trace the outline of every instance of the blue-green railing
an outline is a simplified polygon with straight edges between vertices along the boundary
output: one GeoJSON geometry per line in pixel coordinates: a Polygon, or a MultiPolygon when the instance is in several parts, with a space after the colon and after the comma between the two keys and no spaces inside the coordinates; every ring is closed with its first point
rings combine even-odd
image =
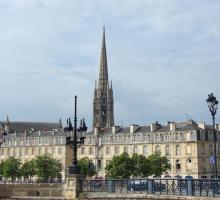
{"type": "Polygon", "coordinates": [[[83,192],[98,192],[119,193],[138,193],[168,195],[196,196],[203,196],[220,197],[220,179],[175,179],[169,178],[159,179],[153,178],[155,179],[122,179],[118,180],[104,179],[91,179],[83,180],[83,192]]]}

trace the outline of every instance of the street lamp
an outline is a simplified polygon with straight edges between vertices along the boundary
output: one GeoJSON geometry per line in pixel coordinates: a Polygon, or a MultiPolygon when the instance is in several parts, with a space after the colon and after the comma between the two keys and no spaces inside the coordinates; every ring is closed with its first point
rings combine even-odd
{"type": "Polygon", "coordinates": [[[6,141],[6,138],[7,132],[5,128],[5,124],[1,123],[2,127],[4,128],[4,132],[1,134],[0,141],[0,147],[1,149],[1,145],[6,141]]]}
{"type": "Polygon", "coordinates": [[[213,133],[214,149],[214,175],[216,179],[218,176],[217,167],[217,163],[216,146],[217,138],[216,134],[215,125],[215,115],[217,111],[218,107],[218,102],[216,98],[213,94],[212,92],[209,96],[208,94],[208,99],[206,100],[208,105],[208,107],[211,113],[213,122],[213,133]]]}
{"type": "Polygon", "coordinates": [[[73,150],[73,157],[72,166],[69,167],[69,174],[78,174],[79,172],[77,165],[77,148],[85,143],[84,142],[85,137],[80,136],[79,140],[78,141],[77,133],[79,130],[81,134],[82,132],[87,130],[86,124],[85,123],[85,119],[81,120],[81,124],[79,129],[77,131],[77,96],[75,96],[75,105],[74,122],[74,127],[73,127],[71,122],[71,118],[67,119],[67,127],[64,128],[64,131],[67,132],[68,132],[68,136],[66,138],[66,145],[69,145],[73,150]],[[73,131],[73,136],[72,134],[73,131]]]}

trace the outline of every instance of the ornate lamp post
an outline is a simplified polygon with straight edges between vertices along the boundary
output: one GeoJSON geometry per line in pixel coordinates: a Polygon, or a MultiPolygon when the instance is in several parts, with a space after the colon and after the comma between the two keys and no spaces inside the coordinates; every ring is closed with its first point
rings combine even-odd
{"type": "Polygon", "coordinates": [[[69,145],[73,150],[73,157],[72,166],[69,167],[69,174],[78,174],[79,172],[77,165],[77,148],[85,143],[84,142],[85,137],[80,136],[79,140],[78,141],[77,133],[78,131],[82,132],[87,130],[87,128],[85,124],[85,119],[81,120],[81,124],[79,129],[77,131],[77,96],[75,96],[75,104],[74,121],[74,127],[72,126],[71,119],[67,119],[67,127],[64,128],[64,131],[69,133],[69,134],[66,138],[66,145],[69,145]],[[72,134],[73,131],[73,136],[72,134]]]}
{"type": "Polygon", "coordinates": [[[7,134],[7,131],[5,129],[5,124],[1,123],[2,127],[3,125],[4,131],[1,135],[0,140],[0,147],[1,149],[1,145],[7,140],[5,138],[7,134]]]}
{"type": "Polygon", "coordinates": [[[215,126],[215,115],[217,111],[218,107],[218,102],[216,98],[213,94],[212,92],[209,96],[208,94],[208,99],[206,100],[208,105],[208,107],[211,113],[213,122],[213,134],[214,150],[214,175],[216,179],[218,177],[217,166],[217,161],[216,146],[217,138],[215,126]]]}

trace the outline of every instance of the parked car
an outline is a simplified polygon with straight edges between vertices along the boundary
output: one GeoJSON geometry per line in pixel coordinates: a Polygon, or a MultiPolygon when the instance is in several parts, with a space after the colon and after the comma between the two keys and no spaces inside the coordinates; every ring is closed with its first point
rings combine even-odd
{"type": "Polygon", "coordinates": [[[148,190],[148,184],[147,180],[143,180],[139,179],[141,180],[130,180],[128,183],[128,190],[133,191],[139,191],[148,190]]]}

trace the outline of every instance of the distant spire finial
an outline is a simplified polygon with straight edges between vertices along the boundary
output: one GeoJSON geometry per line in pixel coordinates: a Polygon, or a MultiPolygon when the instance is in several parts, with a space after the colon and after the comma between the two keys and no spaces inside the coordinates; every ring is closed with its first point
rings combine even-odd
{"type": "Polygon", "coordinates": [[[105,33],[105,23],[103,26],[103,33],[105,33]]]}

